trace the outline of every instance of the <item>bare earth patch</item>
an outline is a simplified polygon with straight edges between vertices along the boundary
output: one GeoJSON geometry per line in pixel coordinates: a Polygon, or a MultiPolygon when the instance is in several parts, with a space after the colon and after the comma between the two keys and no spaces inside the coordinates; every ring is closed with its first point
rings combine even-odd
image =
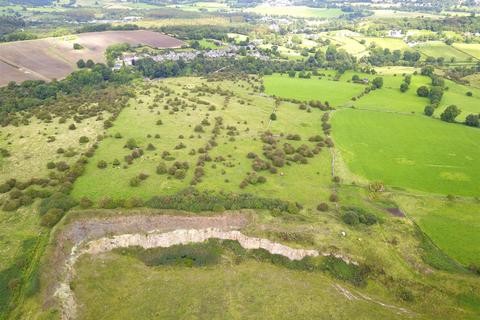
{"type": "Polygon", "coordinates": [[[405,213],[403,212],[398,208],[387,208],[386,210],[392,215],[396,217],[405,217],[405,213]]]}

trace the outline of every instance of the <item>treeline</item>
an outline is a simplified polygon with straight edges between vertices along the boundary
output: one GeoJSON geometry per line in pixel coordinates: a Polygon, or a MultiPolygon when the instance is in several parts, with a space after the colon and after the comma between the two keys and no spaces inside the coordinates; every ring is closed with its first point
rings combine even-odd
{"type": "Polygon", "coordinates": [[[207,39],[224,40],[228,38],[228,33],[237,33],[246,34],[251,31],[251,27],[247,26],[242,27],[212,26],[207,26],[181,25],[177,26],[171,25],[173,26],[164,26],[157,29],[157,31],[168,34],[173,35],[177,38],[184,40],[196,40],[207,39]]]}
{"type": "Polygon", "coordinates": [[[130,81],[136,75],[126,70],[122,70],[114,73],[107,65],[98,63],[92,66],[72,73],[63,80],[59,81],[54,80],[48,83],[42,80],[27,80],[20,84],[11,81],[7,86],[0,88],[0,122],[3,126],[8,124],[8,114],[13,112],[25,110],[44,104],[50,103],[56,100],[58,95],[76,95],[89,90],[95,90],[105,88],[108,83],[124,84],[130,81]]]}
{"type": "Polygon", "coordinates": [[[35,6],[42,6],[49,5],[54,1],[50,0],[10,0],[9,3],[22,5],[35,6]]]}
{"type": "Polygon", "coordinates": [[[407,29],[429,30],[436,32],[443,31],[452,31],[460,33],[469,32],[476,33],[480,28],[480,18],[475,16],[456,16],[454,17],[450,17],[443,19],[401,19],[395,20],[385,25],[385,30],[395,28],[409,30],[407,29]]]}
{"type": "Polygon", "coordinates": [[[103,24],[99,24],[87,25],[80,28],[76,30],[76,33],[97,32],[109,31],[114,30],[112,31],[123,30],[137,30],[139,29],[138,25],[133,24],[115,25],[114,25],[107,23],[103,24]]]}
{"type": "Polygon", "coordinates": [[[25,27],[26,27],[26,22],[21,18],[14,16],[6,16],[8,15],[2,16],[0,14],[0,42],[4,42],[24,40],[28,40],[36,38],[36,36],[30,33],[23,31],[17,31],[25,27]]]}
{"type": "Polygon", "coordinates": [[[366,62],[374,66],[398,65],[413,66],[420,60],[421,56],[419,52],[415,51],[407,51],[395,50],[391,51],[389,48],[383,49],[378,47],[370,49],[370,54],[367,56],[361,59],[361,61],[366,62]]]}
{"type": "Polygon", "coordinates": [[[170,209],[183,210],[195,212],[206,211],[219,211],[245,209],[264,209],[275,210],[278,212],[298,213],[299,206],[289,202],[277,199],[259,197],[255,195],[246,193],[239,194],[219,192],[199,191],[193,188],[189,188],[171,196],[156,196],[145,202],[145,206],[158,209],[170,209]]]}
{"type": "Polygon", "coordinates": [[[427,86],[420,86],[417,90],[417,95],[421,97],[426,97],[430,99],[430,104],[425,107],[424,112],[427,116],[432,116],[435,110],[439,105],[443,96],[444,91],[445,83],[444,79],[434,74],[434,66],[426,66],[421,69],[421,75],[427,76],[431,78],[431,86],[430,90],[427,86]]]}

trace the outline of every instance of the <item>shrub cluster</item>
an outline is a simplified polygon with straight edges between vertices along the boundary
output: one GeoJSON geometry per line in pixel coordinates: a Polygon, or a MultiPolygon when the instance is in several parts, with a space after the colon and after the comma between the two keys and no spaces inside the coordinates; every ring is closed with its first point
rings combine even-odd
{"type": "Polygon", "coordinates": [[[369,225],[378,224],[379,220],[376,215],[368,212],[362,208],[356,207],[343,207],[342,210],[343,212],[341,217],[343,222],[347,224],[352,226],[360,224],[369,225]]]}
{"type": "Polygon", "coordinates": [[[219,205],[223,207],[227,210],[250,209],[267,209],[271,210],[275,209],[284,212],[288,212],[295,211],[288,207],[290,203],[282,200],[259,197],[252,194],[244,193],[240,194],[232,193],[205,191],[199,191],[191,187],[170,196],[154,196],[144,204],[148,207],[160,209],[172,209],[196,212],[203,211],[213,211],[215,206],[219,205]]]}

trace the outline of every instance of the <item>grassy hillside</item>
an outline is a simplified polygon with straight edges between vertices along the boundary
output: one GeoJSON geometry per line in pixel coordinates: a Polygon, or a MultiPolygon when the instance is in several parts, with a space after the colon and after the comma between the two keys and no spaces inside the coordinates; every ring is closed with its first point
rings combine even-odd
{"type": "Polygon", "coordinates": [[[271,131],[282,145],[287,143],[298,149],[303,145],[313,149],[317,142],[308,141],[310,137],[322,135],[321,120],[323,112],[317,109],[308,112],[288,103],[281,104],[275,111],[277,120],[273,121],[269,119],[275,104],[273,99],[251,94],[252,90],[246,82],[234,84],[227,81],[209,85],[213,90],[217,85],[224,90],[235,88],[235,96],[230,98],[217,94],[206,94],[194,90],[207,82],[192,78],[181,78],[164,81],[157,86],[140,93],[120,115],[99,146],[87,167],[84,175],[78,179],[74,186],[73,195],[77,198],[88,197],[95,201],[106,195],[118,200],[136,196],[146,199],[158,194],[171,194],[191,186],[196,164],[206,145],[212,138],[212,131],[217,117],[221,117],[223,122],[221,131],[216,137],[216,145],[207,151],[211,159],[203,168],[202,182],[195,185],[198,189],[255,193],[262,196],[272,196],[313,205],[328,197],[331,178],[330,153],[326,147],[319,154],[309,157],[305,165],[291,161],[277,168],[275,175],[266,170],[258,172],[257,176],[263,176],[267,179],[263,184],[249,185],[241,190],[240,185],[252,170],[253,159],[246,157],[251,152],[262,157],[264,145],[261,138],[262,132],[271,131]],[[179,179],[167,174],[160,175],[156,173],[157,166],[162,162],[171,167],[175,161],[187,162],[186,178],[179,179]],[[129,139],[133,139],[146,154],[128,165],[123,158],[133,151],[124,147],[129,139]],[[142,173],[150,176],[137,187],[130,186],[130,180],[142,173]],[[188,100],[197,98],[209,104],[193,104],[188,100]],[[174,107],[178,101],[186,101],[188,107],[174,107]],[[99,161],[107,161],[107,167],[103,169],[98,168],[99,161]],[[299,134],[300,140],[290,140],[287,135],[299,134]],[[165,98],[155,100],[155,96],[170,92],[165,98]],[[170,152],[171,158],[164,157],[162,152],[170,152]],[[200,125],[203,131],[196,131],[195,127],[200,125]],[[120,162],[114,166],[115,158],[120,162]],[[155,148],[149,150],[149,143],[155,148]],[[299,175],[306,179],[298,179],[299,175]]]}

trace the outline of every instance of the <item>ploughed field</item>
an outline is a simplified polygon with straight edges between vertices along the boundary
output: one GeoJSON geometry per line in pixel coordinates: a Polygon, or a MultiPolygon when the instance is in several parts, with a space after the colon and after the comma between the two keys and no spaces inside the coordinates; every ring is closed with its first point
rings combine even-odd
{"type": "Polygon", "coordinates": [[[171,48],[180,47],[184,42],[158,32],[143,30],[133,31],[113,31],[85,33],[61,37],[6,43],[0,45],[0,69],[2,76],[0,80],[0,85],[6,85],[9,81],[40,80],[50,80],[63,78],[75,70],[77,60],[82,59],[86,60],[91,59],[96,62],[105,62],[105,50],[113,44],[126,43],[133,45],[141,44],[159,48],[171,48]],[[73,43],[79,43],[84,49],[73,50],[73,43]]]}

